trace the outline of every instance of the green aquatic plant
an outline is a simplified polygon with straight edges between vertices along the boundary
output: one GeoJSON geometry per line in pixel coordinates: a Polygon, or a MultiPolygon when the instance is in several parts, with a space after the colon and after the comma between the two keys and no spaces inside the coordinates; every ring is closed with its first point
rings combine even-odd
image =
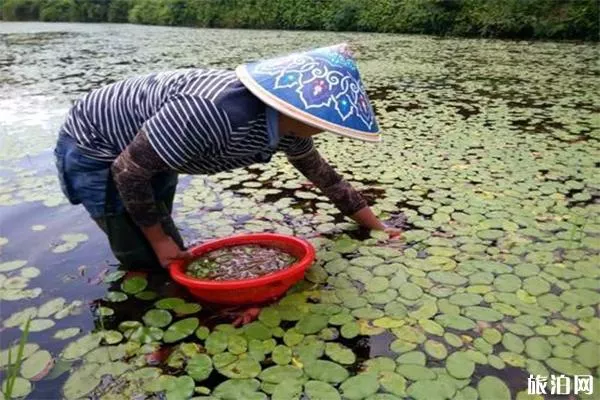
{"type": "Polygon", "coordinates": [[[13,348],[8,349],[8,360],[7,373],[5,379],[2,384],[2,392],[5,399],[12,399],[14,394],[16,398],[28,394],[32,385],[25,379],[18,377],[24,358],[24,349],[27,343],[31,318],[28,318],[23,325],[22,333],[19,340],[14,361],[12,352],[13,348]]]}

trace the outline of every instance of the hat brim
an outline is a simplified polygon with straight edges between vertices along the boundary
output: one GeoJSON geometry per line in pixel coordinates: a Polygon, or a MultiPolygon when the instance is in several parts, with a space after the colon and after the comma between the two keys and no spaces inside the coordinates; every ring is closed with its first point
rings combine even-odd
{"type": "Polygon", "coordinates": [[[381,142],[381,136],[378,131],[369,133],[369,134],[333,123],[320,119],[285,102],[269,92],[259,85],[250,75],[245,65],[239,65],[235,71],[237,76],[247,89],[249,90],[257,97],[266,104],[279,112],[313,127],[337,134],[343,136],[370,142],[381,142]]]}

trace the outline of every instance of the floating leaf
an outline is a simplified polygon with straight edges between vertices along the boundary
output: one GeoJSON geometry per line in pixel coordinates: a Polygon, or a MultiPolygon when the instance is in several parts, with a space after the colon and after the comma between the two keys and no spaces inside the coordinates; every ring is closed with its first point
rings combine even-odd
{"type": "Polygon", "coordinates": [[[215,331],[208,336],[205,342],[206,351],[210,354],[216,354],[224,352],[227,348],[228,344],[228,337],[227,333],[215,331]]]}
{"type": "Polygon", "coordinates": [[[351,400],[361,400],[377,392],[379,388],[379,383],[375,374],[362,374],[356,376],[350,377],[341,384],[340,389],[344,398],[351,400]]]}
{"type": "Polygon", "coordinates": [[[71,338],[78,335],[81,331],[81,328],[74,327],[72,328],[67,328],[59,330],[56,331],[53,336],[56,340],[57,339],[63,340],[71,338]]]}
{"type": "MultiPolygon", "coordinates": [[[[32,332],[39,332],[50,328],[54,326],[55,324],[54,320],[48,319],[34,319],[30,321],[29,326],[29,331],[32,332]]],[[[20,329],[23,330],[23,326],[21,326],[20,329]]]]}
{"type": "Polygon", "coordinates": [[[194,331],[198,328],[199,322],[198,318],[187,318],[174,323],[168,327],[164,335],[163,340],[167,343],[171,343],[182,339],[194,333],[194,331]]]}
{"type": "MultiPolygon", "coordinates": [[[[11,398],[19,398],[27,396],[32,390],[32,385],[28,380],[21,377],[15,377],[12,386],[11,398]]],[[[2,392],[5,393],[7,392],[7,385],[8,381],[5,379],[2,384],[2,392]]]]}
{"type": "Polygon", "coordinates": [[[303,375],[303,371],[300,369],[290,365],[283,366],[273,366],[268,368],[264,370],[260,373],[259,378],[261,381],[273,383],[278,383],[288,379],[294,380],[299,378],[303,375]]]}
{"type": "Polygon", "coordinates": [[[168,311],[159,309],[154,309],[147,311],[144,315],[142,319],[146,325],[155,327],[160,328],[164,327],[170,324],[172,320],[172,316],[168,311]]]}
{"type": "Polygon", "coordinates": [[[356,357],[352,350],[339,343],[326,343],[325,354],[332,360],[340,364],[349,365],[354,364],[356,357]]]}
{"type": "Polygon", "coordinates": [[[100,367],[96,364],[84,364],[82,367],[72,373],[68,378],[63,387],[63,391],[64,397],[68,400],[75,400],[84,397],[93,391],[100,383],[100,378],[95,374],[100,367]]]}
{"type": "Polygon", "coordinates": [[[305,392],[308,397],[312,400],[341,400],[340,396],[338,392],[334,387],[329,384],[325,382],[311,380],[306,383],[304,387],[305,392]]]}
{"type": "Polygon", "coordinates": [[[492,376],[486,376],[482,378],[477,387],[478,392],[481,400],[510,400],[511,396],[510,392],[508,388],[504,382],[496,377],[492,376]]]}
{"type": "Polygon", "coordinates": [[[195,388],[194,380],[189,376],[183,376],[177,377],[172,388],[166,391],[166,400],[178,400],[187,399],[191,397],[194,392],[194,386],[195,388]]]}
{"type": "Polygon", "coordinates": [[[104,298],[104,299],[111,302],[121,302],[125,301],[129,298],[128,297],[125,293],[112,291],[108,291],[104,298]]]}
{"type": "Polygon", "coordinates": [[[155,342],[160,340],[164,337],[164,332],[160,328],[152,327],[141,326],[137,328],[130,330],[129,340],[143,344],[155,342]]]}
{"type": "Polygon", "coordinates": [[[21,364],[20,371],[22,377],[28,380],[35,381],[40,380],[46,376],[54,364],[54,360],[51,354],[45,350],[40,350],[30,356],[21,364]]]}
{"type": "Polygon", "coordinates": [[[188,361],[185,369],[187,374],[192,377],[195,381],[200,382],[208,378],[213,369],[212,362],[211,358],[204,354],[200,354],[193,357],[188,361]]]}
{"type": "Polygon", "coordinates": [[[272,396],[272,400],[288,400],[299,399],[303,391],[303,387],[302,382],[295,380],[284,380],[276,385],[273,391],[272,396]]]}
{"type": "Polygon", "coordinates": [[[119,280],[124,276],[126,275],[126,271],[114,271],[109,273],[103,278],[104,283],[110,283],[115,282],[119,280]]]}
{"type": "Polygon", "coordinates": [[[193,314],[199,312],[202,308],[199,304],[193,303],[186,303],[178,305],[177,306],[173,308],[173,310],[176,314],[181,315],[193,314]]]}
{"type": "Polygon", "coordinates": [[[454,377],[458,379],[465,379],[471,377],[475,369],[475,365],[473,361],[467,357],[465,353],[459,352],[455,352],[448,357],[446,361],[446,368],[449,374],[454,377]]]}
{"type": "Polygon", "coordinates": [[[123,281],[121,285],[121,290],[128,294],[134,294],[138,293],[142,291],[146,288],[148,283],[146,279],[139,276],[133,276],[135,277],[128,278],[123,281]]]}
{"type": "Polygon", "coordinates": [[[397,357],[396,362],[398,364],[413,364],[418,365],[425,366],[426,362],[426,356],[423,352],[417,351],[409,351],[397,357]]]}
{"type": "Polygon", "coordinates": [[[276,364],[281,365],[286,365],[290,363],[292,358],[292,350],[288,347],[284,345],[277,345],[272,352],[272,359],[276,364]]]}
{"type": "Polygon", "coordinates": [[[432,357],[439,360],[446,358],[447,354],[447,350],[443,343],[433,340],[427,340],[424,345],[425,351],[432,357]]]}
{"type": "Polygon", "coordinates": [[[253,395],[255,395],[260,386],[260,382],[255,379],[237,379],[233,380],[228,380],[218,385],[214,390],[212,394],[215,398],[228,400],[231,399],[253,399],[253,395]]]}
{"type": "Polygon", "coordinates": [[[150,301],[155,299],[158,295],[156,292],[152,291],[143,291],[136,294],[135,295],[136,298],[145,301],[150,301]]]}
{"type": "Polygon", "coordinates": [[[27,263],[27,261],[23,260],[12,260],[14,261],[9,261],[0,263],[0,272],[6,272],[15,270],[24,267],[27,263]]]}
{"type": "Polygon", "coordinates": [[[401,364],[396,368],[396,372],[401,375],[408,379],[415,381],[422,380],[427,380],[434,379],[436,376],[435,372],[430,369],[423,366],[418,365],[414,364],[401,364]]]}
{"type": "Polygon", "coordinates": [[[91,333],[80,338],[68,344],[65,348],[61,354],[61,358],[65,360],[72,360],[80,358],[92,350],[99,346],[100,342],[102,338],[100,334],[91,333]]]}

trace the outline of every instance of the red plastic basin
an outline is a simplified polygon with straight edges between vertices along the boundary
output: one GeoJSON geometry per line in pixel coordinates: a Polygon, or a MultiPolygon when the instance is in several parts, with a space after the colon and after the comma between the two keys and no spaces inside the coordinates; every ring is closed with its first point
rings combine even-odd
{"type": "Polygon", "coordinates": [[[206,253],[220,248],[241,245],[253,244],[279,248],[295,256],[298,260],[287,268],[267,275],[252,279],[220,281],[197,279],[184,274],[188,261],[179,261],[172,263],[169,268],[171,277],[177,282],[187,288],[193,296],[203,301],[214,303],[233,305],[260,303],[271,301],[281,296],[294,284],[303,278],[306,270],[313,262],[315,258],[315,249],[310,243],[302,239],[286,235],[265,233],[239,235],[213,240],[194,247],[189,250],[193,257],[197,258],[206,253]]]}

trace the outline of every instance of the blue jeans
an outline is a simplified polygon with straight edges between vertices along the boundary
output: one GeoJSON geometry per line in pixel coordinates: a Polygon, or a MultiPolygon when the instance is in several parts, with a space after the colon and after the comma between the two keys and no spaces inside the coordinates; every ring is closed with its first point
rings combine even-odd
{"type": "MultiPolygon", "coordinates": [[[[160,264],[150,244],[141,230],[133,221],[125,209],[112,178],[110,170],[111,162],[98,161],[88,157],[80,151],[76,144],[76,140],[66,134],[60,133],[54,153],[61,189],[71,204],[82,204],[99,227],[106,233],[112,250],[115,256],[123,265],[138,268],[160,268],[160,264]]],[[[178,177],[175,171],[156,175],[151,181],[156,202],[161,214],[161,224],[166,234],[170,235],[179,246],[184,249],[183,241],[171,217],[173,203],[178,177]]]]}
{"type": "MultiPolygon", "coordinates": [[[[98,218],[108,214],[121,214],[126,211],[117,190],[107,190],[113,183],[110,171],[111,163],[93,159],[83,154],[77,146],[77,140],[66,134],[60,132],[54,153],[61,189],[71,204],[82,204],[88,212],[92,218],[98,218]]],[[[164,200],[175,190],[178,180],[177,172],[167,172],[155,176],[152,180],[155,200],[164,200]]]]}

